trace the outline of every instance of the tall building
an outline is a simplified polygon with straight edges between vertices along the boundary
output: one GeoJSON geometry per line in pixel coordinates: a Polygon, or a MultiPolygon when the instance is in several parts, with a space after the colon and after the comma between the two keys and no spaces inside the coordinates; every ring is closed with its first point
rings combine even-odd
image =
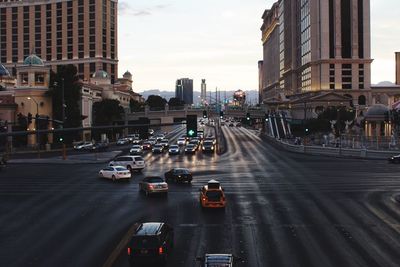
{"type": "Polygon", "coordinates": [[[44,64],[55,70],[57,65],[70,64],[76,65],[80,76],[84,80],[89,81],[90,75],[99,70],[103,70],[109,73],[112,81],[116,79],[118,71],[117,14],[118,0],[39,0],[35,1],[27,0],[14,1],[10,0],[0,0],[0,61],[10,72],[15,72],[15,67],[22,65],[25,58],[33,52],[44,60],[44,64]]]}
{"type": "Polygon", "coordinates": [[[396,52],[395,54],[396,70],[396,85],[400,85],[400,52],[396,52]]]}
{"type": "Polygon", "coordinates": [[[178,79],[176,82],[175,97],[180,99],[184,101],[185,103],[190,105],[193,104],[193,79],[183,78],[182,79],[178,79]]]}
{"type": "Polygon", "coordinates": [[[262,27],[263,59],[261,74],[262,99],[281,99],[285,96],[331,90],[337,93],[351,97],[355,100],[371,87],[370,18],[370,0],[329,0],[325,1],[313,0],[279,0],[270,9],[265,11],[262,17],[263,21],[262,27]]]}
{"type": "Polygon", "coordinates": [[[205,104],[207,100],[206,98],[207,94],[206,85],[206,80],[204,79],[202,79],[201,86],[201,104],[205,104]]]}

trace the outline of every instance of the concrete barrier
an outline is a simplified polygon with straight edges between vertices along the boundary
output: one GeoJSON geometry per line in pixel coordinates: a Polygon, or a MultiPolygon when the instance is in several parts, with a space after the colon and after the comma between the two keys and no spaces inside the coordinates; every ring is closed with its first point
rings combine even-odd
{"type": "Polygon", "coordinates": [[[382,151],[362,149],[337,148],[318,146],[314,146],[294,145],[268,136],[267,140],[283,148],[288,151],[296,153],[302,153],[312,155],[321,155],[337,157],[365,158],[370,159],[386,159],[394,155],[399,154],[399,152],[393,151],[382,151]]]}

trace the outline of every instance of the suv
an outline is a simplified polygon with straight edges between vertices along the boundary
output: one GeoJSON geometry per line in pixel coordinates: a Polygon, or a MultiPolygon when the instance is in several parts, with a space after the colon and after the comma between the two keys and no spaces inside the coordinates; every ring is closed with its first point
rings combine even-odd
{"type": "Polygon", "coordinates": [[[141,266],[136,264],[145,263],[157,263],[166,264],[167,260],[172,248],[173,248],[174,236],[173,228],[165,223],[157,222],[153,222],[149,223],[143,223],[138,226],[133,235],[128,245],[127,251],[129,259],[130,266],[141,266]]]}
{"type": "Polygon", "coordinates": [[[199,257],[195,259],[201,262],[202,263],[202,267],[220,266],[227,267],[232,267],[233,265],[234,259],[235,261],[241,258],[234,257],[232,254],[207,254],[203,257],[199,257]]]}
{"type": "Polygon", "coordinates": [[[126,156],[119,156],[109,163],[110,166],[121,166],[125,167],[129,170],[131,171],[136,170],[141,171],[145,168],[145,164],[144,159],[140,156],[132,156],[128,155],[126,156]]]}

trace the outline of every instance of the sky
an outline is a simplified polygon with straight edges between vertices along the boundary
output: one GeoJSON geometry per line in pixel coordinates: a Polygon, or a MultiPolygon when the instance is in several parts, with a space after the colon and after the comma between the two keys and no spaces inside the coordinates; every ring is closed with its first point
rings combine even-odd
{"type": "MultiPolygon", "coordinates": [[[[132,73],[134,82],[134,90],[138,92],[151,89],[173,91],[177,78],[190,78],[194,80],[194,90],[200,91],[201,79],[207,79],[207,90],[233,90],[240,89],[247,90],[258,89],[258,68],[257,63],[262,57],[261,28],[262,22],[261,17],[265,9],[270,8],[275,1],[270,0],[119,0],[119,11],[118,31],[119,39],[119,73],[120,77],[127,69],[132,73]]],[[[394,52],[400,51],[400,31],[399,0],[371,0],[371,33],[372,57],[374,61],[372,65],[372,83],[395,80],[395,71],[394,52]]]]}

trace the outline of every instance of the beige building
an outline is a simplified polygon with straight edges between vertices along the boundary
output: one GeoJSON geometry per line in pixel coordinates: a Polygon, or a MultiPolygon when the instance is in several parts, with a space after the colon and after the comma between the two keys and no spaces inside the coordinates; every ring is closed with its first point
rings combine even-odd
{"type": "Polygon", "coordinates": [[[79,76],[83,80],[89,81],[92,74],[99,70],[104,70],[109,74],[112,83],[116,80],[118,71],[118,55],[117,12],[118,0],[22,0],[17,1],[5,0],[0,0],[0,60],[13,76],[15,76],[15,67],[22,65],[25,58],[31,54],[33,49],[36,54],[44,60],[44,64],[50,66],[55,72],[58,65],[72,64],[77,67],[79,76]]]}
{"type": "Polygon", "coordinates": [[[332,91],[338,94],[350,97],[355,105],[367,105],[371,102],[370,93],[371,86],[370,19],[370,0],[351,0],[347,1],[333,0],[322,1],[314,0],[279,0],[270,9],[265,11],[263,15],[262,33],[263,51],[263,63],[259,64],[261,77],[260,94],[264,102],[279,101],[284,101],[294,95],[312,92],[332,91]]]}

